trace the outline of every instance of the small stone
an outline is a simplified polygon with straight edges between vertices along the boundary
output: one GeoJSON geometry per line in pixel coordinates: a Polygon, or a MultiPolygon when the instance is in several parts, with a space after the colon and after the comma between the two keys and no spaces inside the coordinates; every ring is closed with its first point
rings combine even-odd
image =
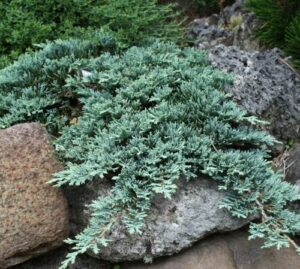
{"type": "Polygon", "coordinates": [[[85,78],[90,76],[93,74],[91,72],[84,70],[80,71],[82,72],[82,76],[85,78]]]}

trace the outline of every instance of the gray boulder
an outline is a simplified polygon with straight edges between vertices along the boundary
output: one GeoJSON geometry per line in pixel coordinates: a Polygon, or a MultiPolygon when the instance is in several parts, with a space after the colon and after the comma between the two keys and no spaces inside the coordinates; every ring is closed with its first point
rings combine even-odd
{"type": "MultiPolygon", "coordinates": [[[[249,220],[233,218],[227,211],[219,208],[221,202],[225,194],[218,190],[217,183],[210,179],[202,177],[187,184],[182,180],[179,185],[177,193],[172,200],[166,200],[159,196],[153,201],[153,205],[148,217],[145,222],[146,224],[142,235],[129,235],[121,224],[115,227],[110,237],[111,241],[108,247],[102,249],[100,253],[97,257],[111,261],[123,261],[138,260],[148,256],[152,257],[156,257],[174,254],[190,246],[197,241],[213,233],[235,230],[246,224],[249,220]]],[[[96,182],[77,188],[68,188],[66,191],[71,207],[71,222],[73,225],[73,232],[78,232],[88,224],[89,214],[85,209],[84,205],[90,203],[92,199],[100,195],[105,195],[111,187],[109,182],[100,183],[96,182]]]]}
{"type": "Polygon", "coordinates": [[[234,99],[250,113],[270,122],[266,129],[274,135],[280,140],[296,139],[299,140],[300,136],[300,84],[299,75],[291,66],[285,56],[279,49],[275,49],[264,51],[260,51],[262,48],[255,38],[254,32],[257,27],[257,23],[254,14],[245,12],[242,7],[244,0],[238,0],[232,5],[227,7],[219,14],[215,14],[209,17],[195,20],[191,25],[188,36],[195,41],[195,47],[202,49],[207,49],[209,52],[209,59],[213,66],[233,74],[235,78],[233,86],[227,86],[224,90],[233,95],[234,99]]]}
{"type": "Polygon", "coordinates": [[[298,74],[285,62],[284,56],[280,50],[276,49],[260,52],[247,52],[233,46],[219,45],[209,49],[209,59],[213,66],[233,74],[235,78],[233,85],[226,86],[224,90],[233,95],[234,99],[250,113],[270,122],[270,125],[266,126],[269,131],[279,139],[283,140],[294,139],[299,139],[300,135],[300,82],[298,74]]]}

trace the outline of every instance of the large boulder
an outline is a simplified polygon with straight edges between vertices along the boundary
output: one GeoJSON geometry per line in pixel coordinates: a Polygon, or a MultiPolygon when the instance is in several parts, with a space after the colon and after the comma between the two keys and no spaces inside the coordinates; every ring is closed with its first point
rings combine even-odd
{"type": "Polygon", "coordinates": [[[51,178],[53,173],[57,172],[62,168],[53,155],[53,149],[49,142],[45,129],[38,124],[33,123],[31,124],[20,124],[4,130],[0,130],[0,191],[1,195],[0,204],[0,268],[6,268],[25,261],[33,257],[48,251],[61,245],[68,234],[68,214],[66,201],[60,189],[52,187],[48,182],[51,178]]]}
{"type": "MultiPolygon", "coordinates": [[[[177,192],[171,200],[166,200],[159,196],[154,199],[150,213],[145,222],[146,224],[142,235],[129,235],[121,224],[114,228],[110,237],[111,241],[108,247],[102,248],[97,257],[111,261],[139,260],[148,256],[152,257],[156,257],[174,254],[185,248],[189,247],[198,240],[216,232],[221,232],[235,230],[246,224],[249,220],[233,218],[227,211],[219,207],[225,194],[219,191],[217,183],[210,179],[202,177],[187,184],[184,180],[181,180],[177,192]]],[[[90,203],[93,198],[107,194],[112,185],[107,181],[101,182],[94,182],[78,188],[71,188],[69,187],[67,191],[70,205],[71,222],[75,233],[79,231],[88,224],[89,214],[85,209],[84,205],[90,203]]]]}
{"type": "Polygon", "coordinates": [[[213,66],[234,75],[234,81],[233,85],[226,86],[224,90],[232,95],[235,100],[251,114],[255,115],[270,122],[266,127],[269,131],[279,139],[285,140],[292,139],[299,139],[300,135],[300,84],[299,75],[286,63],[280,50],[276,49],[260,52],[247,52],[233,46],[219,45],[209,49],[209,59],[213,66]]]}
{"type": "Polygon", "coordinates": [[[284,54],[278,49],[262,51],[263,47],[258,42],[254,35],[255,29],[259,28],[254,13],[247,13],[243,8],[243,2],[246,0],[238,0],[232,5],[227,7],[219,14],[215,14],[209,17],[197,19],[191,24],[188,36],[193,40],[197,48],[209,50],[209,59],[213,66],[233,74],[235,78],[233,86],[228,86],[224,89],[232,95],[249,113],[271,122],[267,129],[280,140],[299,139],[300,135],[300,75],[293,68],[284,54]]]}
{"type": "Polygon", "coordinates": [[[156,261],[150,265],[146,265],[142,263],[128,263],[120,265],[122,269],[207,269],[299,269],[300,257],[293,248],[278,250],[274,248],[270,249],[261,249],[261,240],[248,240],[248,235],[246,230],[241,230],[222,235],[216,235],[211,238],[201,241],[191,248],[172,257],[167,257],[156,261]]]}

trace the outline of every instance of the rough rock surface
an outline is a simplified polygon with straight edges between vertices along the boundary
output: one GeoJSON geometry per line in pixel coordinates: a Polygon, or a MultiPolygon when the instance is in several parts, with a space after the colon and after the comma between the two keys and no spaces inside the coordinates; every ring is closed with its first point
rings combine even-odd
{"type": "Polygon", "coordinates": [[[188,36],[195,41],[195,46],[201,49],[208,49],[210,62],[216,67],[232,73],[235,77],[234,85],[226,87],[226,91],[233,94],[234,98],[250,113],[271,122],[271,124],[267,129],[280,140],[296,139],[300,139],[300,76],[292,69],[284,55],[280,50],[276,49],[258,52],[262,48],[254,37],[253,32],[257,27],[255,20],[254,14],[246,13],[242,8],[243,0],[238,0],[232,5],[227,7],[219,14],[215,14],[209,17],[195,20],[191,26],[188,36]]]}
{"type": "Polygon", "coordinates": [[[278,138],[285,140],[291,138],[296,139],[300,139],[300,81],[295,72],[290,69],[283,61],[284,57],[278,49],[274,49],[262,52],[247,52],[239,49],[233,46],[227,47],[223,45],[219,45],[209,49],[209,59],[213,66],[223,70],[234,74],[234,84],[226,87],[225,90],[233,95],[234,99],[250,113],[255,115],[270,122],[270,125],[266,128],[278,138]]]}
{"type": "MultiPolygon", "coordinates": [[[[30,260],[22,264],[16,265],[10,269],[58,269],[65,257],[68,252],[67,248],[63,247],[58,249],[57,249],[41,256],[30,260]]],[[[75,264],[69,269],[111,269],[111,265],[104,261],[99,260],[83,254],[77,257],[75,264]]]]}
{"type": "Polygon", "coordinates": [[[193,247],[174,256],[161,259],[154,262],[154,264],[148,265],[141,263],[129,263],[120,265],[122,269],[207,269],[298,269],[300,262],[300,256],[297,255],[294,249],[283,249],[279,251],[276,249],[261,249],[261,242],[258,240],[248,240],[248,234],[246,230],[238,231],[223,235],[218,235],[198,243],[193,247]]]}
{"type": "MultiPolygon", "coordinates": [[[[291,183],[294,184],[299,187],[299,192],[300,190],[300,143],[295,143],[289,151],[288,151],[286,160],[285,158],[284,160],[284,164],[285,165],[281,164],[281,169],[286,169],[286,180],[291,183]]],[[[299,200],[290,205],[291,208],[300,214],[300,200],[299,200]]]]}
{"type": "Polygon", "coordinates": [[[53,150],[48,140],[46,131],[39,124],[33,123],[31,124],[20,124],[4,130],[0,130],[0,231],[0,268],[5,268],[25,261],[33,257],[50,250],[62,244],[62,240],[67,236],[68,230],[68,217],[66,201],[60,190],[53,187],[47,183],[50,179],[53,173],[58,171],[62,168],[53,156],[53,150]]]}
{"type": "Polygon", "coordinates": [[[295,143],[297,144],[294,144],[288,154],[288,157],[286,161],[286,167],[288,167],[287,172],[286,179],[290,182],[299,186],[300,188],[300,143],[295,143]]]}
{"type": "Polygon", "coordinates": [[[201,49],[206,49],[221,44],[228,46],[236,46],[244,50],[251,51],[260,49],[260,44],[255,38],[254,31],[257,27],[254,14],[245,12],[242,8],[243,0],[237,0],[234,4],[225,8],[221,13],[212,15],[212,16],[194,20],[189,30],[188,35],[189,39],[195,40],[196,46],[201,49]]]}
{"type": "MultiPolygon", "coordinates": [[[[139,260],[149,255],[155,257],[170,255],[190,246],[195,242],[211,233],[235,230],[247,223],[247,220],[232,218],[227,211],[219,208],[219,206],[225,194],[217,190],[217,184],[211,179],[207,179],[203,177],[187,184],[182,180],[175,196],[170,201],[158,196],[153,202],[152,208],[146,221],[146,226],[142,235],[130,235],[125,231],[121,225],[115,227],[110,238],[112,240],[108,247],[102,249],[98,257],[111,261],[139,260]]],[[[107,183],[101,183],[97,182],[86,186],[67,190],[71,207],[71,220],[75,232],[83,228],[88,222],[88,214],[84,210],[83,205],[89,203],[92,198],[107,192],[111,186],[107,183]]]]}

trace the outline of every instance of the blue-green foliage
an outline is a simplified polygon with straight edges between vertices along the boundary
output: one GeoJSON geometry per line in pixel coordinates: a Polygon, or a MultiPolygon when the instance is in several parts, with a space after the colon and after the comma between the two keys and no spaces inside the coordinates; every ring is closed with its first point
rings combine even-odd
{"type": "Polygon", "coordinates": [[[65,79],[72,71],[72,64],[76,64],[79,59],[93,57],[107,50],[115,49],[114,39],[109,35],[102,33],[97,33],[94,38],[87,41],[72,40],[66,41],[58,41],[41,45],[42,50],[36,53],[32,56],[27,54],[23,55],[16,63],[0,71],[0,128],[4,128],[19,122],[30,121],[40,121],[47,125],[48,129],[53,133],[57,133],[68,120],[77,110],[71,102],[77,99],[73,92],[65,87],[65,79]]]}
{"type": "Polygon", "coordinates": [[[109,244],[109,232],[119,220],[125,225],[130,233],[140,233],[152,200],[157,193],[169,200],[176,191],[179,177],[184,176],[187,181],[197,180],[197,175],[204,174],[219,182],[220,190],[227,191],[228,195],[221,206],[229,210],[235,217],[246,218],[254,214],[262,214],[263,223],[253,223],[250,228],[251,238],[260,237],[265,239],[265,246],[285,247],[289,245],[289,235],[300,231],[300,216],[286,209],[287,203],[300,198],[298,190],[287,182],[282,181],[282,174],[273,171],[268,160],[267,147],[276,143],[274,139],[265,133],[254,128],[260,121],[237,106],[221,89],[232,80],[230,76],[214,69],[209,65],[205,53],[190,48],[182,49],[173,44],[157,42],[144,48],[133,47],[120,55],[107,52],[112,45],[108,37],[98,37],[101,42],[79,41],[58,42],[46,45],[43,50],[33,56],[26,56],[12,66],[0,72],[0,122],[2,127],[29,120],[39,120],[56,133],[58,128],[62,135],[55,141],[57,151],[65,162],[65,170],[55,175],[52,182],[58,185],[80,185],[92,180],[100,181],[108,175],[112,178],[113,186],[108,197],[100,197],[90,204],[91,218],[88,227],[74,238],[67,241],[73,245],[73,250],[67,257],[61,268],[65,268],[74,261],[77,255],[91,249],[95,252],[101,251],[101,247],[109,244]],[[59,119],[58,124],[52,119],[59,119]]]}

